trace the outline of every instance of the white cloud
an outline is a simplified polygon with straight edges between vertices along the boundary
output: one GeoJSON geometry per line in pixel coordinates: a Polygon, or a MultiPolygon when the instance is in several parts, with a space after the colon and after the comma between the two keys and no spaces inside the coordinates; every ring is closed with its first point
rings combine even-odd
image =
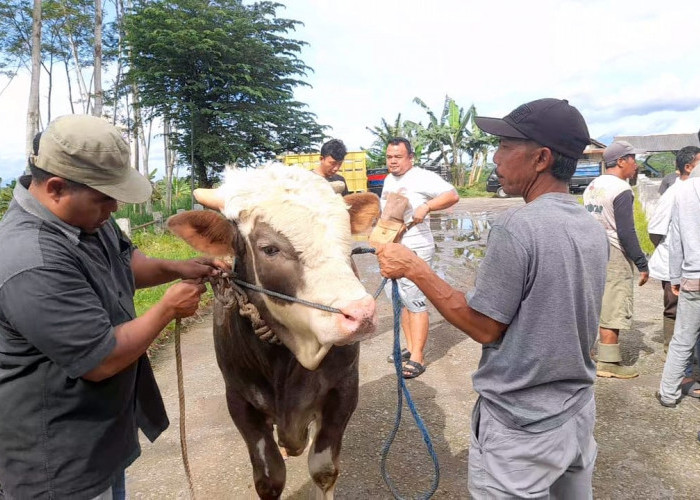
{"type": "MultiPolygon", "coordinates": [[[[286,9],[279,9],[278,15],[304,22],[291,36],[309,43],[300,57],[315,70],[306,77],[312,88],[300,88],[296,96],[318,115],[319,122],[333,127],[329,134],[343,139],[352,150],[371,145],[372,137],[365,127],[378,125],[382,117],[392,122],[400,112],[405,119],[424,120],[426,115],[411,100],[417,96],[438,112],[447,93],[465,108],[474,102],[480,114],[501,117],[521,103],[541,97],[565,97],[582,111],[593,137],[627,134],[695,132],[700,125],[699,98],[700,68],[697,64],[697,33],[688,22],[700,11],[697,0],[679,0],[659,6],[658,2],[625,0],[493,0],[485,3],[472,0],[333,0],[288,0],[286,9]]],[[[23,157],[25,98],[22,90],[15,87],[0,96],[4,119],[0,124],[0,176],[8,179],[7,165],[23,157]]],[[[161,147],[154,143],[154,156],[161,147]]]]}

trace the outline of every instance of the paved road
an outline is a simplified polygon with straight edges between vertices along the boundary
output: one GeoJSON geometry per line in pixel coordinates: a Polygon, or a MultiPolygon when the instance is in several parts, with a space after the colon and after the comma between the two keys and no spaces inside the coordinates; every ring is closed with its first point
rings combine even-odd
{"type": "MultiPolygon", "coordinates": [[[[597,379],[596,386],[598,417],[596,432],[599,450],[594,482],[594,496],[601,499],[700,498],[700,445],[694,440],[700,425],[700,401],[688,398],[676,409],[662,408],[653,397],[663,367],[661,325],[662,301],[660,283],[653,281],[635,291],[635,329],[623,333],[623,356],[627,362],[637,362],[642,376],[628,381],[597,379]]],[[[184,335],[183,350],[186,391],[189,453],[198,498],[215,499],[255,498],[246,449],[226,411],[223,383],[215,362],[211,338],[211,317],[206,315],[184,335]]],[[[413,397],[430,430],[440,460],[441,482],[435,498],[467,498],[466,478],[471,408],[476,398],[469,376],[477,365],[481,348],[431,312],[431,334],[426,354],[429,369],[419,378],[409,382],[413,397]]],[[[360,402],[346,432],[336,497],[341,499],[392,498],[378,471],[381,446],[393,425],[396,397],[394,368],[385,361],[392,342],[390,303],[384,297],[378,302],[381,334],[363,344],[360,367],[360,402]]],[[[155,358],[155,370],[171,420],[171,428],[153,445],[142,439],[143,455],[127,472],[127,487],[131,498],[186,498],[186,484],[180,458],[174,357],[171,344],[162,349],[155,358]]],[[[431,465],[417,430],[405,411],[404,421],[391,454],[388,468],[405,496],[414,497],[430,485],[431,465]]],[[[287,460],[288,472],[284,498],[295,499],[309,498],[310,485],[304,456],[287,460]]],[[[519,200],[473,199],[462,200],[455,210],[455,215],[488,214],[523,202],[519,200]]],[[[473,286],[473,267],[463,258],[445,272],[449,281],[461,280],[464,290],[473,286]]],[[[379,281],[373,255],[356,257],[367,289],[374,290],[379,281]]]]}

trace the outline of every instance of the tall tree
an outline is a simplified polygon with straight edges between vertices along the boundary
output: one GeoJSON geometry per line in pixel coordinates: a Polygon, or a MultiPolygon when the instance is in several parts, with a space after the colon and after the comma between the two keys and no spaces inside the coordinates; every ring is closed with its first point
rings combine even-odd
{"type": "Polygon", "coordinates": [[[102,31],[103,17],[102,0],[95,0],[94,44],[94,98],[93,115],[98,117],[102,115],[103,100],[102,79],[102,31]]]}
{"type": "Polygon", "coordinates": [[[295,87],[305,84],[301,79],[309,69],[298,57],[304,43],[287,36],[299,22],[276,17],[276,10],[281,4],[266,1],[248,4],[240,0],[195,0],[155,1],[137,0],[124,18],[125,39],[131,50],[128,83],[138,87],[141,107],[169,120],[173,147],[183,159],[194,158],[194,172],[199,185],[210,185],[227,163],[251,164],[286,151],[305,151],[321,140],[323,128],[315,122],[315,116],[292,97],[295,87]]]}
{"type": "MultiPolygon", "coordinates": [[[[97,79],[91,74],[86,77],[85,68],[91,69],[100,64],[95,61],[96,0],[43,0],[41,7],[41,65],[48,77],[48,112],[46,116],[50,118],[52,87],[55,76],[52,68],[56,62],[65,68],[71,103],[73,107],[73,85],[77,84],[79,89],[77,102],[82,108],[78,111],[86,112],[94,108],[92,86],[91,82],[97,79]]],[[[23,68],[31,72],[32,30],[32,3],[28,0],[0,0],[0,72],[12,77],[23,68]]],[[[115,23],[101,23],[101,38],[105,40],[101,48],[101,61],[106,63],[116,58],[115,38],[114,33],[115,23]]]]}
{"type": "Polygon", "coordinates": [[[40,83],[41,61],[41,30],[42,0],[34,0],[33,13],[32,33],[31,68],[31,80],[27,116],[25,152],[27,156],[33,151],[33,139],[39,130],[39,97],[40,83]]]}

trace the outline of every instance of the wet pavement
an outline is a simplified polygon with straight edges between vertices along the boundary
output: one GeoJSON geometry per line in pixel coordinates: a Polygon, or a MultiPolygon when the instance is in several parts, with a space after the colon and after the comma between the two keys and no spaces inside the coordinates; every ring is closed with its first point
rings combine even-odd
{"type": "MultiPolygon", "coordinates": [[[[615,499],[660,498],[700,498],[700,447],[695,438],[700,425],[700,401],[688,397],[675,409],[662,408],[653,397],[663,368],[661,325],[662,299],[660,283],[653,281],[635,291],[635,328],[622,334],[623,357],[627,363],[637,362],[641,377],[631,380],[598,379],[596,383],[598,456],[594,478],[594,497],[615,499]]],[[[246,448],[227,414],[222,380],[215,361],[211,336],[211,316],[205,315],[182,337],[186,392],[189,453],[197,497],[214,499],[255,498],[246,448]]],[[[408,383],[412,396],[430,432],[440,463],[441,481],[434,498],[469,498],[466,483],[470,414],[476,396],[471,386],[470,373],[477,367],[481,347],[446,322],[431,308],[430,337],[426,348],[427,372],[408,383]]],[[[392,498],[379,472],[380,450],[393,425],[396,401],[396,375],[386,359],[393,341],[391,304],[383,295],[378,299],[379,335],[362,344],[360,367],[360,399],[345,435],[336,499],[392,498]]],[[[471,290],[491,222],[504,209],[524,203],[521,199],[463,199],[454,209],[431,219],[438,250],[433,263],[437,273],[459,290],[471,290]]],[[[127,472],[127,488],[131,498],[186,498],[186,485],[179,452],[177,393],[172,344],[156,355],[155,370],[172,424],[154,445],[142,439],[143,455],[127,472]]],[[[433,468],[418,430],[404,407],[403,422],[389,457],[388,470],[402,495],[413,498],[429,488],[433,468]]],[[[283,498],[306,499],[312,489],[304,456],[287,460],[287,484],[283,498]]],[[[375,291],[381,280],[374,255],[355,256],[362,280],[368,290],[375,291]]]]}

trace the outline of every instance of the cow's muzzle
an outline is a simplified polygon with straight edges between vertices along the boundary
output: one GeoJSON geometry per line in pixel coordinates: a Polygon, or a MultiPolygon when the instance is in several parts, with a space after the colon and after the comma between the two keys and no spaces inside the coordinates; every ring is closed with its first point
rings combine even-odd
{"type": "Polygon", "coordinates": [[[338,330],[342,337],[335,344],[342,345],[352,343],[368,338],[375,333],[377,324],[376,305],[374,297],[367,295],[360,299],[351,301],[337,308],[342,312],[337,317],[337,322],[338,330]]]}

